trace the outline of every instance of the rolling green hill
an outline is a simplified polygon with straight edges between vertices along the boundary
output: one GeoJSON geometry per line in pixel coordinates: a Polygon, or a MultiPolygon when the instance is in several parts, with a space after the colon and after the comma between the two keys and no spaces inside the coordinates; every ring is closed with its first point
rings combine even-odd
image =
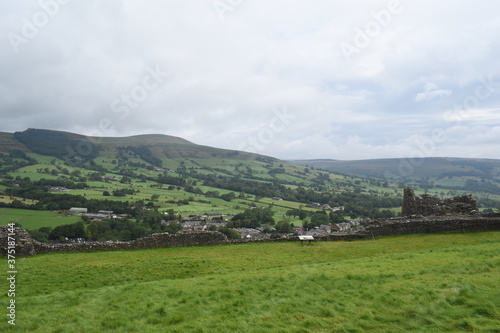
{"type": "MultiPolygon", "coordinates": [[[[239,214],[249,207],[270,207],[274,213],[275,222],[286,221],[298,225],[309,222],[317,225],[350,219],[392,217],[401,211],[402,189],[410,183],[419,195],[424,192],[441,197],[471,193],[477,198],[481,209],[496,209],[500,207],[500,192],[498,192],[497,167],[478,160],[440,159],[426,160],[416,171],[422,173],[427,166],[427,179],[392,179],[376,178],[377,174],[397,169],[396,160],[341,162],[344,168],[335,172],[325,171],[331,161],[303,161],[308,167],[267,156],[199,145],[180,138],[166,135],[142,135],[127,137],[89,137],[67,132],[33,129],[21,132],[0,134],[0,206],[5,208],[51,210],[61,210],[82,206],[95,210],[116,210],[145,220],[144,214],[137,211],[142,207],[160,211],[173,210],[182,216],[212,213],[239,214]],[[346,208],[335,213],[317,207],[325,206],[346,208]],[[469,171],[494,177],[463,176],[469,171]],[[432,178],[431,171],[442,176],[432,178]],[[347,175],[355,171],[358,175],[347,175]]],[[[160,223],[160,216],[149,217],[160,223]]],[[[9,222],[0,217],[0,224],[9,222]]]]}
{"type": "MultiPolygon", "coordinates": [[[[58,131],[31,129],[21,132],[0,134],[0,207],[19,209],[29,209],[60,211],[75,207],[88,207],[90,211],[111,210],[131,216],[141,222],[150,221],[145,227],[148,231],[162,231],[158,223],[166,217],[158,215],[146,217],[142,209],[155,209],[160,213],[171,210],[182,217],[212,213],[235,214],[242,213],[249,207],[269,207],[274,215],[274,222],[284,221],[298,225],[309,222],[309,217],[319,211],[322,218],[313,218],[316,224],[329,223],[329,212],[317,207],[309,207],[312,202],[333,207],[346,206],[345,211],[335,214],[332,221],[351,218],[393,216],[401,209],[401,190],[394,184],[371,183],[365,179],[316,170],[293,164],[271,157],[239,151],[214,148],[196,144],[180,138],[164,135],[143,135],[119,138],[99,138],[58,131]]],[[[0,224],[10,223],[12,219],[4,215],[0,217],[0,224]]],[[[262,222],[246,220],[238,223],[243,226],[262,222]]],[[[23,227],[32,228],[29,219],[22,219],[23,227]]],[[[121,237],[111,235],[112,240],[121,237]]],[[[31,215],[22,211],[23,216],[31,215]]]]}
{"type": "MultiPolygon", "coordinates": [[[[0,152],[8,153],[15,149],[24,151],[66,159],[79,158],[94,158],[100,156],[108,157],[117,155],[120,149],[125,151],[127,147],[135,148],[134,152],[140,158],[149,154],[159,159],[166,158],[213,158],[232,157],[236,155],[241,159],[255,159],[257,155],[243,152],[221,149],[195,144],[184,139],[172,136],[155,134],[130,136],[126,137],[99,137],[85,136],[67,132],[39,129],[29,129],[22,132],[8,133],[0,132],[0,152]]],[[[269,157],[265,158],[277,160],[269,157]]]]}

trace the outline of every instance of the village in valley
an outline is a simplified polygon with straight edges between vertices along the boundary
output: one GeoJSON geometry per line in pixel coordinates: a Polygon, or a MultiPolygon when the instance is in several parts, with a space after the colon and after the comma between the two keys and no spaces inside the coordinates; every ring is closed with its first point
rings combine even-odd
{"type": "MultiPolygon", "coordinates": [[[[192,232],[215,231],[227,227],[228,223],[236,214],[225,214],[216,212],[203,214],[192,214],[185,216],[175,215],[181,219],[172,219],[169,215],[169,211],[164,211],[165,219],[161,219],[161,225],[168,226],[171,224],[180,224],[181,228],[178,232],[192,232]]],[[[348,234],[360,231],[364,229],[364,225],[358,220],[347,220],[344,222],[329,224],[322,224],[309,229],[300,225],[292,227],[291,232],[287,233],[282,233],[281,236],[303,235],[318,236],[325,236],[333,233],[340,234],[348,234]]],[[[240,234],[241,239],[254,240],[271,239],[272,236],[278,234],[275,226],[271,224],[263,224],[259,227],[253,228],[231,228],[240,234]]],[[[79,215],[84,219],[88,221],[99,221],[109,219],[122,219],[129,217],[125,214],[117,214],[113,211],[104,210],[100,210],[95,213],[89,213],[88,208],[76,207],[72,207],[67,212],[68,215],[79,215]]],[[[344,210],[344,206],[331,207],[327,204],[321,204],[313,201],[308,207],[326,211],[336,212],[344,210]]],[[[265,207],[256,207],[250,206],[245,209],[265,209],[265,207]]],[[[273,197],[272,201],[281,201],[284,199],[277,197],[273,197]]],[[[146,210],[149,208],[142,208],[146,210]]]]}

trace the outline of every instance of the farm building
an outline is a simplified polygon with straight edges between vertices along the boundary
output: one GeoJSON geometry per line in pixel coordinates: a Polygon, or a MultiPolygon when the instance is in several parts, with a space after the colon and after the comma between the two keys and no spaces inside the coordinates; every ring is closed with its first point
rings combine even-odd
{"type": "Polygon", "coordinates": [[[88,213],[88,209],[86,208],[73,207],[69,209],[69,212],[81,214],[85,214],[88,213]]]}

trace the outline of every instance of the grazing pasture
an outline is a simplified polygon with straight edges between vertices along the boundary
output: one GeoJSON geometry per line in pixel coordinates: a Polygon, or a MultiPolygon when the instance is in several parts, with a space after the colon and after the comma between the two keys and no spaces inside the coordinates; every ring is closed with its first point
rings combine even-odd
{"type": "MultiPolygon", "coordinates": [[[[298,242],[153,249],[134,251],[99,252],[38,255],[17,261],[16,301],[17,309],[16,326],[8,325],[5,317],[0,328],[4,332],[285,332],[500,332],[500,232],[479,233],[401,236],[350,242],[318,242],[311,246],[302,246],[298,242]]],[[[9,290],[4,278],[0,285],[3,290],[9,290]]],[[[7,259],[1,259],[0,264],[7,268],[7,259]]]]}
{"type": "Polygon", "coordinates": [[[6,225],[10,223],[19,223],[24,229],[31,230],[36,230],[42,227],[55,227],[61,225],[74,223],[81,220],[80,216],[64,216],[53,211],[42,211],[21,209],[5,208],[0,208],[0,225],[6,225]]]}

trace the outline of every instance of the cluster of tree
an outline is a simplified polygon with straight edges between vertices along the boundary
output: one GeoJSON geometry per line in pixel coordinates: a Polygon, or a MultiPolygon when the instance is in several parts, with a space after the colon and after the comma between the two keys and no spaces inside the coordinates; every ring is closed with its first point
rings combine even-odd
{"type": "MultiPolygon", "coordinates": [[[[4,179],[1,180],[0,183],[1,184],[7,187],[12,187],[14,183],[16,187],[24,187],[33,185],[29,177],[24,177],[16,176],[15,178],[9,175],[5,175],[4,179]]],[[[12,192],[13,189],[8,190],[12,192]]]]}
{"type": "MultiPolygon", "coordinates": [[[[21,159],[25,160],[31,164],[35,164],[39,162],[35,159],[29,156],[24,152],[20,150],[16,149],[14,149],[7,155],[9,158],[16,159],[21,159]]],[[[6,156],[5,155],[0,153],[0,155],[6,156]]]]}
{"type": "Polygon", "coordinates": [[[228,193],[227,193],[220,195],[220,198],[224,200],[229,202],[236,198],[236,194],[234,192],[230,192],[228,193]]]}
{"type": "Polygon", "coordinates": [[[18,150],[14,150],[8,154],[0,153],[0,175],[5,174],[9,172],[14,171],[20,168],[38,163],[36,160],[26,155],[23,151],[18,150]]]}
{"type": "Polygon", "coordinates": [[[214,198],[219,198],[220,196],[220,192],[218,191],[207,191],[203,194],[207,197],[214,198]]]}
{"type": "Polygon", "coordinates": [[[146,236],[150,230],[142,223],[138,223],[125,219],[110,219],[99,221],[92,221],[86,225],[82,221],[71,224],[58,226],[54,228],[46,227],[35,230],[29,231],[33,238],[41,242],[62,241],[79,239],[95,241],[105,241],[109,240],[120,241],[128,241],[146,236]]]}
{"type": "Polygon", "coordinates": [[[269,174],[272,175],[281,174],[285,174],[286,172],[286,170],[282,167],[278,167],[280,168],[273,168],[268,171],[269,174]]]}
{"type": "Polygon", "coordinates": [[[70,180],[58,179],[40,179],[42,180],[34,181],[32,186],[37,187],[49,188],[52,187],[64,187],[70,189],[83,189],[89,186],[84,182],[78,182],[76,183],[70,180]]]}
{"type": "Polygon", "coordinates": [[[123,150],[119,150],[118,152],[118,156],[120,156],[116,159],[112,159],[111,163],[116,166],[112,169],[115,170],[119,170],[122,168],[130,168],[137,169],[142,168],[150,170],[154,170],[155,168],[156,167],[148,163],[134,162],[129,160],[125,157],[123,155],[123,150]]]}
{"type": "Polygon", "coordinates": [[[189,199],[180,199],[176,200],[168,200],[165,202],[170,203],[176,204],[180,206],[181,205],[189,205],[190,202],[189,199]]]}
{"type": "Polygon", "coordinates": [[[70,239],[86,239],[86,233],[85,226],[83,220],[72,224],[62,225],[53,228],[49,227],[43,227],[37,230],[33,230],[29,231],[30,235],[36,240],[41,242],[58,241],[64,241],[70,239]]]}
{"type": "Polygon", "coordinates": [[[500,202],[497,200],[496,200],[489,198],[481,198],[477,200],[477,203],[478,207],[495,207],[498,212],[500,209],[500,202]]]}
{"type": "Polygon", "coordinates": [[[138,192],[138,190],[135,190],[131,188],[124,188],[120,189],[116,189],[112,191],[112,195],[114,196],[121,197],[129,195],[132,195],[138,192]]]}
{"type": "Polygon", "coordinates": [[[20,168],[30,165],[28,162],[15,160],[3,159],[0,158],[0,175],[4,175],[10,172],[18,170],[20,168]]]}
{"type": "Polygon", "coordinates": [[[276,233],[282,233],[280,234],[288,233],[292,233],[293,231],[293,224],[285,220],[281,221],[280,221],[273,227],[275,227],[276,233]]]}
{"type": "Polygon", "coordinates": [[[176,176],[178,177],[170,176],[169,175],[165,173],[161,175],[159,175],[157,179],[155,179],[158,183],[171,185],[178,186],[182,186],[182,187],[186,185],[186,180],[182,177],[176,176]]]}
{"type": "Polygon", "coordinates": [[[275,221],[273,217],[274,213],[268,206],[267,208],[261,208],[247,209],[243,212],[235,215],[227,224],[227,228],[258,228],[263,224],[267,224],[274,225],[275,221]]]}
{"type": "Polygon", "coordinates": [[[212,231],[217,231],[222,233],[226,235],[228,239],[241,239],[241,234],[237,231],[226,226],[227,227],[219,227],[212,231]]]}
{"type": "Polygon", "coordinates": [[[301,220],[305,220],[304,219],[312,214],[312,212],[303,210],[301,209],[291,209],[286,212],[286,215],[289,216],[297,217],[301,220]]]}
{"type": "Polygon", "coordinates": [[[190,185],[186,185],[184,188],[185,191],[188,192],[195,194],[199,194],[202,195],[203,193],[203,192],[200,188],[196,187],[193,186],[189,184],[190,185]]]}
{"type": "Polygon", "coordinates": [[[92,221],[88,224],[87,229],[86,237],[88,240],[97,241],[113,240],[118,241],[127,241],[140,238],[145,236],[151,232],[148,224],[139,222],[134,222],[128,219],[107,219],[109,220],[96,221],[92,221]]]}

